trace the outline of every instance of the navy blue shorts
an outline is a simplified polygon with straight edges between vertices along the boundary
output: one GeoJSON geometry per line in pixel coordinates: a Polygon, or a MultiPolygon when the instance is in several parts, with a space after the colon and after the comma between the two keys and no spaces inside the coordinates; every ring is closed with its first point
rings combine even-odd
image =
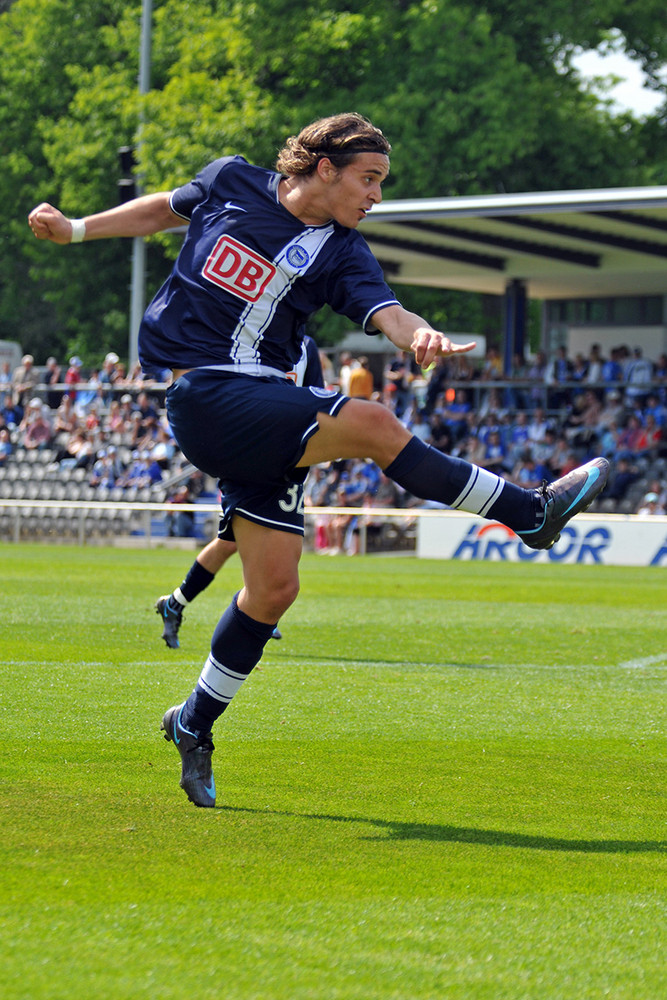
{"type": "Polygon", "coordinates": [[[349,398],[333,390],[296,386],[288,379],[266,378],[196,369],[180,377],[167,389],[166,402],[168,419],[177,444],[187,459],[199,469],[219,481],[222,497],[221,537],[232,538],[230,523],[234,513],[271,528],[303,534],[303,485],[308,469],[296,467],[310,437],[318,430],[317,413],[324,412],[334,417],[349,398]]]}

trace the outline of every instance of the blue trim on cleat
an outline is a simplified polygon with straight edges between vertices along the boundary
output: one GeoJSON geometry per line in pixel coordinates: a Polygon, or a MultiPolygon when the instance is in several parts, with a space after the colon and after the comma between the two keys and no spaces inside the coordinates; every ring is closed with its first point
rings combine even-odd
{"type": "Polygon", "coordinates": [[[550,549],[560,537],[560,532],[569,520],[578,513],[585,511],[606,485],[610,470],[610,463],[605,458],[597,458],[550,484],[545,483],[541,489],[541,498],[544,505],[543,521],[535,528],[515,533],[528,546],[535,549],[550,549]]]}
{"type": "Polygon", "coordinates": [[[171,595],[164,595],[158,599],[154,606],[156,611],[161,617],[163,624],[163,630],[162,637],[169,648],[175,649],[180,647],[178,636],[178,632],[182,623],[183,615],[183,610],[173,611],[168,602],[171,595]]]}
{"type": "Polygon", "coordinates": [[[180,784],[191,802],[199,807],[210,808],[215,806],[216,791],[211,762],[211,758],[214,747],[210,733],[200,734],[192,732],[183,726],[181,720],[185,702],[168,710],[163,717],[161,728],[167,741],[173,742],[181,757],[182,765],[180,784]]]}

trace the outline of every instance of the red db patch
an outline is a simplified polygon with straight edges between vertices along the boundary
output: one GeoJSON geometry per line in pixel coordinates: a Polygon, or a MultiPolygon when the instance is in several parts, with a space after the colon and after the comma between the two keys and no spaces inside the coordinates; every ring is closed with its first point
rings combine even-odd
{"type": "Polygon", "coordinates": [[[233,238],[227,235],[220,237],[205,264],[202,273],[208,280],[244,300],[253,303],[260,298],[267,285],[276,272],[274,265],[233,238]]]}

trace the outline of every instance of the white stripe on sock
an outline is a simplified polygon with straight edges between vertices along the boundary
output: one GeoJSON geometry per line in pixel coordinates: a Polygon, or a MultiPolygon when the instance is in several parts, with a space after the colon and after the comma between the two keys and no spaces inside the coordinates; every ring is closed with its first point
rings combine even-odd
{"type": "Polygon", "coordinates": [[[459,495],[450,505],[452,507],[485,516],[490,508],[500,495],[504,486],[504,480],[492,473],[473,465],[470,477],[464,488],[459,495]]]}
{"type": "Polygon", "coordinates": [[[248,675],[233,671],[226,667],[210,654],[205,663],[197,684],[209,695],[222,702],[229,703],[237,692],[248,675]]]}
{"type": "Polygon", "coordinates": [[[178,587],[174,590],[172,595],[176,601],[184,607],[189,603],[182,593],[181,589],[182,588],[178,587]]]}

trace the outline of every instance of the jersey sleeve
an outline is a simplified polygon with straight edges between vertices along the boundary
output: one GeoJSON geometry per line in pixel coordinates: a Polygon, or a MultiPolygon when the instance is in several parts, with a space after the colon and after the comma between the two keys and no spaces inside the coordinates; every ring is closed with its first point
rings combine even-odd
{"type": "Polygon", "coordinates": [[[228,163],[241,158],[233,156],[220,158],[210,163],[200,171],[194,179],[173,191],[170,197],[170,206],[172,211],[186,220],[190,219],[195,208],[206,200],[221,171],[228,163]]]}
{"type": "Polygon", "coordinates": [[[330,277],[328,303],[334,311],[346,316],[361,327],[367,333],[376,335],[379,331],[373,326],[372,317],[377,311],[387,306],[400,304],[392,290],[385,282],[382,270],[363,237],[355,231],[350,234],[353,242],[330,277]]]}

